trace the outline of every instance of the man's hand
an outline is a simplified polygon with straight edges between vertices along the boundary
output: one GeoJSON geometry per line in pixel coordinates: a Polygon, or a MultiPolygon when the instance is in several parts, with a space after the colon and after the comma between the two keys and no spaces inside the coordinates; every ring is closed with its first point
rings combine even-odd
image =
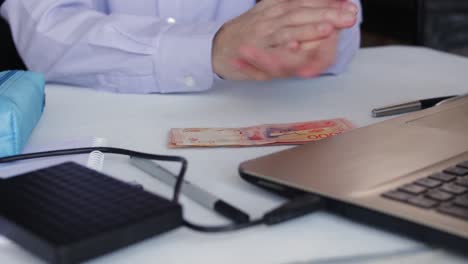
{"type": "Polygon", "coordinates": [[[356,22],[357,6],[345,0],[263,0],[262,2],[244,14],[226,23],[220,30],[215,38],[213,48],[213,66],[216,73],[225,79],[238,80],[254,79],[263,80],[280,77],[299,76],[307,77],[317,75],[333,63],[338,39],[339,30],[353,26],[356,22]]]}

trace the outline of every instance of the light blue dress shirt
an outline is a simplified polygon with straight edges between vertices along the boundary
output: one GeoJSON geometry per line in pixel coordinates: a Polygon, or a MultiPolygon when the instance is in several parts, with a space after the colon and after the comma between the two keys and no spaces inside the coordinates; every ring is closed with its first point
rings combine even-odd
{"type": "MultiPolygon", "coordinates": [[[[18,51],[29,69],[45,74],[47,81],[74,85],[116,92],[137,93],[166,93],[204,91],[210,88],[215,78],[212,67],[211,52],[213,36],[225,22],[245,12],[254,6],[256,0],[6,0],[0,11],[2,16],[9,22],[18,51]]],[[[354,28],[345,30],[341,34],[336,64],[326,72],[330,73],[340,73],[352,58],[359,46],[360,34],[358,23],[354,28]]]]}

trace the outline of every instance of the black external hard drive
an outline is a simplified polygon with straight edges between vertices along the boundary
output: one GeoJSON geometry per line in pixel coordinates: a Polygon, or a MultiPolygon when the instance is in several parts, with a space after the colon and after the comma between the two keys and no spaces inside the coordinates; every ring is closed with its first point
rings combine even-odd
{"type": "Polygon", "coordinates": [[[80,262],[115,250],[175,228],[182,225],[182,209],[180,205],[131,185],[82,166],[72,162],[68,162],[55,166],[20,175],[0,181],[0,233],[48,262],[64,264],[80,262]]]}

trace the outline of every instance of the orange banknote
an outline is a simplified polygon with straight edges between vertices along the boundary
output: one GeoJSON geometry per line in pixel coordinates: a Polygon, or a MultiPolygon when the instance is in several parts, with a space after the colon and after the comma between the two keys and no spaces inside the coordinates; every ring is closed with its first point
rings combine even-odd
{"type": "Polygon", "coordinates": [[[345,132],[354,128],[353,124],[349,121],[342,118],[336,119],[284,124],[268,124],[256,126],[240,128],[177,128],[171,129],[170,133],[169,146],[174,148],[181,147],[225,147],[248,146],[270,145],[301,144],[326,138],[345,132]]]}

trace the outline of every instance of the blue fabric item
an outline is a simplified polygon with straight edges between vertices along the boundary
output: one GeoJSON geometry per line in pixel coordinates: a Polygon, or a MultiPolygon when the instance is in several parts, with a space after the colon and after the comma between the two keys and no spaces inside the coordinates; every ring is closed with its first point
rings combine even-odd
{"type": "Polygon", "coordinates": [[[26,71],[6,71],[0,73],[0,157],[13,155],[21,153],[31,134],[42,114],[45,104],[45,81],[43,76],[37,73],[26,71]]]}

